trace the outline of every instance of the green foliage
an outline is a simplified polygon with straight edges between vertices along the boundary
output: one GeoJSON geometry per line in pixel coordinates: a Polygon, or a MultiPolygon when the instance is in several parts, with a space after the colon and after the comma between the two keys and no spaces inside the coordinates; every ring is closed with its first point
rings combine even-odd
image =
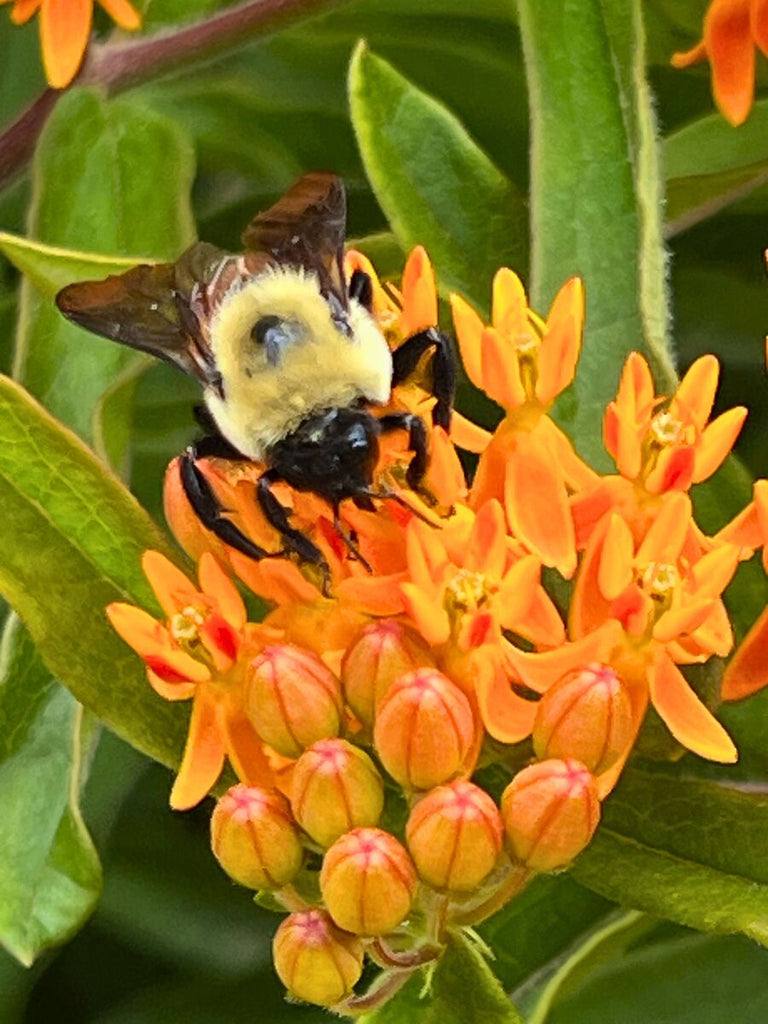
{"type": "Polygon", "coordinates": [[[454,1024],[462,1024],[470,1020],[479,1024],[522,1024],[521,1018],[501,987],[481,949],[465,937],[457,934],[451,937],[449,947],[427,979],[418,972],[395,997],[378,1010],[363,1016],[364,1024],[454,1024]]]}
{"type": "Polygon", "coordinates": [[[94,907],[102,883],[99,861],[81,817],[78,804],[81,779],[94,736],[94,720],[51,678],[33,644],[18,620],[12,616],[5,626],[0,654],[0,722],[3,726],[0,765],[0,943],[27,967],[40,952],[74,934],[94,907]]]}
{"type": "Polygon", "coordinates": [[[765,837],[768,826],[768,796],[736,790],[722,784],[628,770],[606,805],[602,825],[594,841],[577,861],[573,869],[574,877],[606,898],[700,930],[724,933],[740,932],[768,946],[768,861],[765,856],[765,837]]]}
{"type": "Polygon", "coordinates": [[[407,251],[419,243],[427,247],[443,289],[458,291],[488,311],[489,282],[498,266],[515,266],[524,276],[527,268],[527,221],[524,200],[516,187],[499,172],[450,112],[420,91],[361,43],[353,55],[349,75],[351,115],[368,177],[400,245],[407,251]]]}

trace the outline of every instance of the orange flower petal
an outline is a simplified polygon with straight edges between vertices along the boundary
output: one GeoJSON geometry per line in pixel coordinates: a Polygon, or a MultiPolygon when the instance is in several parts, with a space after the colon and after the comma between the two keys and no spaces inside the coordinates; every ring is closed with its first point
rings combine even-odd
{"type": "Polygon", "coordinates": [[[633,574],[633,565],[634,543],[631,531],[623,518],[615,513],[611,513],[600,558],[598,574],[598,586],[603,597],[609,601],[616,599],[632,582],[633,574]]]}
{"type": "Polygon", "coordinates": [[[750,22],[751,34],[755,43],[764,55],[768,56],[768,0],[751,0],[750,7],[750,22]]]}
{"type": "Polygon", "coordinates": [[[483,384],[480,342],[484,327],[482,320],[471,306],[459,294],[450,294],[450,301],[456,335],[464,367],[470,380],[478,389],[483,390],[483,384]]]}
{"type": "Polygon", "coordinates": [[[738,566],[739,556],[738,548],[732,545],[725,544],[703,555],[692,567],[685,581],[685,588],[696,599],[711,598],[717,598],[729,584],[738,566]]]}
{"type": "Polygon", "coordinates": [[[685,541],[691,517],[691,504],[689,496],[682,492],[670,492],[660,509],[656,518],[650,527],[636,555],[636,563],[641,566],[646,566],[653,562],[668,564],[676,564],[685,541]]]}
{"type": "Polygon", "coordinates": [[[492,295],[492,323],[494,328],[505,336],[514,345],[518,335],[530,333],[531,329],[528,320],[528,305],[524,287],[518,275],[509,268],[503,267],[496,272],[493,280],[492,295]]]}
{"type": "Polygon", "coordinates": [[[528,737],[532,730],[537,708],[537,702],[523,699],[514,692],[503,666],[497,657],[485,652],[476,654],[477,674],[475,684],[475,691],[482,721],[490,735],[502,743],[517,743],[528,737]]]}
{"type": "Polygon", "coordinates": [[[247,620],[246,608],[236,587],[217,559],[213,554],[206,552],[201,556],[198,573],[200,585],[202,592],[215,599],[222,615],[229,624],[236,629],[242,628],[247,620]]]}
{"type": "Polygon", "coordinates": [[[574,491],[580,491],[593,486],[602,478],[577,455],[570,440],[548,416],[543,416],[537,425],[537,432],[552,453],[561,469],[567,486],[574,491]]]}
{"type": "Polygon", "coordinates": [[[482,573],[493,581],[500,581],[505,571],[507,548],[507,539],[504,512],[500,503],[496,499],[492,499],[482,505],[478,511],[469,537],[465,554],[464,567],[470,571],[482,573]]]}
{"type": "Polygon", "coordinates": [[[670,413],[677,419],[691,422],[698,432],[702,431],[710,416],[718,384],[720,368],[718,359],[713,355],[705,355],[694,361],[682,379],[670,404],[670,413]]]}
{"type": "Polygon", "coordinates": [[[703,39],[688,51],[675,53],[671,59],[672,66],[679,69],[687,67],[707,59],[707,52],[703,39]]]}
{"type": "Polygon", "coordinates": [[[674,737],[688,749],[707,759],[723,763],[734,763],[739,757],[735,746],[725,730],[695,694],[680,671],[661,647],[655,659],[654,665],[648,671],[651,700],[654,706],[674,737]]]}
{"type": "Polygon", "coordinates": [[[115,22],[122,28],[129,31],[137,30],[141,25],[141,20],[140,16],[131,4],[126,0],[98,0],[101,5],[115,22]]]}
{"type": "Polygon", "coordinates": [[[528,610],[517,618],[514,627],[514,631],[537,647],[545,649],[558,647],[564,643],[566,638],[565,627],[559,612],[552,600],[542,586],[537,586],[534,591],[533,597],[528,610]]]}
{"type": "MultiPolygon", "coordinates": [[[[37,12],[40,7],[42,0],[16,0],[10,16],[12,24],[21,25],[27,22],[37,12]]],[[[10,0],[3,0],[3,2],[10,2],[10,0]]]]}
{"type": "Polygon", "coordinates": [[[106,613],[112,626],[121,638],[133,648],[165,682],[175,682],[176,679],[195,683],[210,680],[210,672],[206,666],[174,646],[166,628],[144,610],[131,605],[116,602],[107,606],[106,613]]]}
{"type": "Polygon", "coordinates": [[[455,445],[465,450],[478,454],[482,453],[487,447],[491,439],[492,434],[454,410],[451,418],[450,435],[451,439],[455,445]]]}
{"type": "Polygon", "coordinates": [[[450,634],[450,624],[448,616],[442,605],[431,599],[416,585],[409,583],[403,583],[400,588],[407,611],[428,644],[437,646],[448,641],[450,634]]]}
{"type": "Polygon", "coordinates": [[[75,76],[81,64],[90,35],[93,0],[43,0],[40,13],[40,34],[44,67],[49,84],[54,88],[61,89],[67,86],[75,76]]]}
{"type": "Polygon", "coordinates": [[[437,296],[433,269],[425,249],[418,245],[409,255],[403,272],[402,283],[403,309],[400,321],[400,329],[403,337],[407,338],[416,333],[427,328],[437,326],[438,318],[437,296]]]}
{"type": "Polygon", "coordinates": [[[693,481],[696,453],[692,446],[681,446],[665,448],[659,454],[655,467],[647,476],[645,482],[645,489],[651,494],[660,494],[672,491],[684,491],[689,489],[693,481]]]}
{"type": "Polygon", "coordinates": [[[726,668],[722,683],[722,698],[727,701],[740,700],[757,692],[768,684],[768,608],[766,608],[750,630],[726,668]]]}
{"type": "Polygon", "coordinates": [[[515,409],[525,401],[526,395],[521,379],[517,355],[509,340],[502,336],[494,327],[485,327],[480,340],[483,389],[491,399],[508,411],[515,409]]]}
{"type": "Polygon", "coordinates": [[[737,406],[720,415],[705,428],[697,446],[693,482],[697,483],[706,479],[716,471],[734,446],[747,415],[748,411],[745,407],[737,406]]]}
{"type": "Polygon", "coordinates": [[[705,622],[712,608],[713,602],[705,599],[670,609],[663,613],[656,622],[653,629],[653,638],[660,643],[667,643],[678,638],[682,634],[691,633],[705,622]]]}
{"type": "Polygon", "coordinates": [[[714,537],[716,543],[732,544],[739,547],[742,559],[751,557],[755,549],[763,545],[763,535],[759,521],[756,503],[752,502],[744,509],[714,537]]]}
{"type": "Polygon", "coordinates": [[[595,661],[609,665],[614,651],[621,642],[622,632],[620,623],[614,620],[608,620],[597,629],[581,639],[544,652],[524,652],[510,644],[504,644],[505,657],[513,672],[526,686],[539,693],[544,693],[559,679],[567,673],[595,661]]]}
{"type": "Polygon", "coordinates": [[[494,603],[498,610],[498,617],[502,627],[514,630],[518,624],[529,612],[540,583],[540,564],[536,556],[530,555],[522,559],[510,568],[506,574],[496,594],[494,603]]]}
{"type": "Polygon", "coordinates": [[[308,602],[316,600],[320,595],[319,589],[307,580],[295,564],[286,559],[265,559],[258,562],[233,550],[230,557],[233,568],[240,579],[258,595],[279,604],[288,603],[293,601],[308,602]]]}
{"type": "Polygon", "coordinates": [[[170,795],[170,806],[176,810],[185,810],[195,806],[208,794],[220,775],[225,760],[225,746],[219,725],[216,705],[203,690],[199,689],[195,696],[187,741],[181,765],[170,795]]]}
{"type": "Polygon", "coordinates": [[[351,606],[366,614],[387,617],[398,615],[404,611],[405,607],[400,584],[407,581],[407,574],[402,572],[383,576],[363,576],[347,579],[337,585],[336,592],[339,598],[351,606]]]}
{"type": "MultiPolygon", "coordinates": [[[[435,427],[431,433],[430,456],[427,483],[430,490],[441,504],[449,507],[466,498],[467,486],[463,468],[457,452],[446,431],[441,427],[435,427]]],[[[455,419],[455,414],[452,418],[452,436],[455,419]]]]}
{"type": "Polygon", "coordinates": [[[738,125],[746,120],[752,104],[754,89],[755,51],[750,28],[749,4],[747,0],[713,0],[704,20],[704,41],[712,69],[712,89],[715,100],[722,113],[731,124],[738,125]]]}
{"type": "Polygon", "coordinates": [[[179,568],[160,552],[152,549],[143,552],[141,562],[142,568],[165,614],[170,617],[180,611],[183,606],[193,600],[198,594],[197,588],[179,568]]]}
{"type": "Polygon", "coordinates": [[[566,488],[557,466],[545,448],[537,443],[532,435],[520,435],[516,449],[508,461],[505,479],[505,503],[510,529],[545,565],[557,568],[564,577],[570,578],[576,567],[575,533],[566,488]]]}
{"type": "Polygon", "coordinates": [[[549,314],[546,331],[542,340],[538,360],[538,374],[536,386],[536,396],[543,405],[548,406],[573,380],[580,352],[584,314],[584,291],[581,279],[575,276],[565,283],[557,293],[549,314]]]}
{"type": "Polygon", "coordinates": [[[274,776],[262,743],[249,721],[239,709],[231,709],[224,715],[222,724],[225,732],[227,754],[239,780],[251,786],[258,786],[268,789],[274,788],[274,776]]]}
{"type": "Polygon", "coordinates": [[[165,700],[174,701],[181,701],[189,699],[193,697],[195,693],[197,685],[196,683],[170,683],[164,680],[147,666],[147,677],[150,684],[157,694],[165,700]]]}

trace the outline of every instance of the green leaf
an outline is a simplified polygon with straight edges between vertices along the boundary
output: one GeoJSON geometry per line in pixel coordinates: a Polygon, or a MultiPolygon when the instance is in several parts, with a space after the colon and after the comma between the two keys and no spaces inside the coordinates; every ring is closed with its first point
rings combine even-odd
{"type": "Polygon", "coordinates": [[[53,298],[60,289],[74,281],[102,278],[110,274],[119,273],[139,263],[148,261],[146,257],[125,257],[107,256],[100,253],[85,252],[49,245],[5,232],[0,232],[0,250],[13,265],[31,281],[42,295],[53,298]]]}
{"type": "Polygon", "coordinates": [[[495,954],[494,972],[499,976],[507,990],[513,990],[525,983],[531,976],[550,969],[553,962],[558,963],[565,952],[598,922],[604,920],[611,907],[609,903],[576,883],[567,874],[556,876],[539,876],[504,908],[480,927],[480,932],[495,954]]]}
{"type": "Polygon", "coordinates": [[[401,991],[380,1009],[360,1018],[366,1024],[493,1024],[522,1024],[522,1020],[476,945],[463,934],[453,934],[449,945],[426,984],[423,972],[417,972],[401,991]]]}
{"type": "MultiPolygon", "coordinates": [[[[526,1016],[526,1024],[545,1024],[553,1007],[575,990],[598,969],[622,957],[628,947],[656,926],[657,922],[648,916],[634,912],[613,914],[608,924],[602,924],[569,955],[543,986],[538,984],[536,1002],[526,1016]]],[[[516,996],[518,1003],[525,1009],[522,993],[518,992],[516,996]]]]}
{"type": "Polygon", "coordinates": [[[618,903],[704,931],[744,934],[768,946],[768,861],[765,856],[765,837],[768,832],[768,795],[731,789],[723,785],[630,769],[604,806],[604,820],[593,841],[573,866],[573,877],[582,884],[618,903]]]}
{"type": "Polygon", "coordinates": [[[768,966],[768,952],[743,938],[685,934],[680,937],[639,948],[595,973],[578,992],[558,1003],[547,1018],[547,1024],[604,1024],[615,1021],[627,1024],[722,1024],[730,1020],[742,1024],[762,1024],[768,1017],[768,989],[764,983],[768,966]]]}
{"type": "Polygon", "coordinates": [[[46,125],[35,152],[33,197],[28,232],[46,246],[63,247],[71,251],[69,257],[46,248],[23,249],[15,241],[13,254],[44,288],[43,296],[28,282],[23,283],[14,373],[51,411],[88,441],[104,427],[93,422],[94,410],[105,391],[126,367],[140,365],[141,357],[133,351],[98,338],[63,320],[48,297],[66,274],[66,259],[70,260],[73,281],[83,275],[103,277],[124,262],[107,260],[97,271],[91,252],[158,259],[174,258],[194,237],[189,198],[194,167],[193,152],[185,135],[171,120],[130,98],[107,100],[97,91],[74,89],[62,97],[46,125]]]}
{"type": "Polygon", "coordinates": [[[0,650],[0,723],[7,725],[0,733],[0,944],[27,966],[44,950],[65,940],[81,926],[94,908],[101,886],[101,872],[97,854],[81,818],[78,804],[81,774],[94,736],[93,722],[68,692],[53,682],[30,638],[14,615],[6,622],[0,650]]]}
{"type": "Polygon", "coordinates": [[[525,275],[527,263],[527,219],[522,195],[475,143],[458,120],[444,106],[412,84],[384,60],[372,54],[364,43],[358,44],[348,72],[352,120],[368,178],[398,240],[405,250],[422,243],[430,254],[443,289],[458,290],[482,308],[488,309],[492,276],[500,265],[511,265],[525,275]]]}
{"type": "Polygon", "coordinates": [[[578,273],[585,281],[587,314],[584,346],[574,387],[556,412],[581,453],[599,468],[609,465],[600,443],[602,408],[613,396],[624,359],[633,348],[642,351],[652,360],[659,383],[666,388],[675,378],[669,350],[655,124],[644,69],[644,44],[638,0],[629,9],[626,0],[578,0],[564,5],[521,0],[518,6],[528,79],[532,138],[531,166],[532,304],[543,315],[564,280],[578,273]]]}
{"type": "Polygon", "coordinates": [[[141,660],[113,633],[102,610],[109,601],[122,600],[156,608],[154,597],[140,569],[140,554],[148,547],[167,549],[164,537],[123,486],[75,436],[59,425],[18,386],[6,378],[0,378],[0,505],[3,509],[4,527],[0,535],[0,593],[13,605],[28,627],[48,669],[83,703],[110,727],[136,747],[166,764],[177,764],[186,731],[185,713],[155,696],[147,684],[141,660]]]}
{"type": "Polygon", "coordinates": [[[670,135],[664,142],[664,164],[667,181],[666,228],[668,236],[679,233],[709,217],[768,182],[768,100],[755,102],[748,121],[736,131],[717,112],[702,117],[670,135]]]}

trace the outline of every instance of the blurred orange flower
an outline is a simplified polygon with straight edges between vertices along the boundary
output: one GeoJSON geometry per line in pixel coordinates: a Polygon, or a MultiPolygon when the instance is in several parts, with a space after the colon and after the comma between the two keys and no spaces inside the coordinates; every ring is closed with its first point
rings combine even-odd
{"type": "Polygon", "coordinates": [[[755,47],[768,56],[768,4],[763,0],[713,0],[705,16],[702,40],[688,51],[674,54],[671,61],[674,67],[683,68],[704,60],[709,60],[712,74],[712,90],[715,101],[723,116],[734,126],[741,125],[748,116],[753,102],[755,74],[755,47]]]}
{"type": "MultiPolygon", "coordinates": [[[[40,33],[43,62],[47,79],[50,85],[57,89],[63,89],[73,80],[83,60],[91,30],[93,13],[93,0],[0,0],[0,3],[14,2],[10,19],[16,24],[24,24],[39,11],[40,15],[40,33]]],[[[138,29],[141,23],[140,16],[128,0],[99,0],[100,4],[121,28],[132,31],[138,29]]]]}

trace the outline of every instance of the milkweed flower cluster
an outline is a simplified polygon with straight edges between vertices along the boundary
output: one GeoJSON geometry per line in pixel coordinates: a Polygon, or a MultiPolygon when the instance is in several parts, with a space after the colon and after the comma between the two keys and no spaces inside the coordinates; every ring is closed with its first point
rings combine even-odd
{"type": "MultiPolygon", "coordinates": [[[[746,412],[735,408],[710,421],[720,367],[712,356],[696,361],[671,397],[656,395],[650,369],[641,354],[630,354],[604,420],[604,444],[616,463],[615,474],[595,474],[550,416],[551,405],[574,378],[581,343],[585,294],[578,278],[564,283],[545,319],[530,309],[521,281],[507,268],[495,276],[490,324],[458,295],[450,303],[466,374],[504,413],[492,434],[456,414],[451,431],[430,427],[430,460],[423,494],[407,490],[406,471],[410,454],[396,437],[385,437],[378,469],[380,493],[397,493],[375,512],[346,501],[339,516],[361,557],[353,558],[322,498],[275,485],[293,520],[324,553],[327,575],[280,552],[280,538],[259,512],[253,489],[261,467],[210,459],[198,464],[238,528],[274,556],[256,562],[230,548],[203,527],[186,502],[175,461],[168,469],[165,490],[167,519],[184,549],[200,563],[195,584],[158,552],[146,552],[144,566],[166,618],[118,603],[107,610],[114,626],[145,660],[150,683],[163,698],[194,700],[189,740],[170,801],[178,809],[192,807],[210,793],[227,756],[240,782],[221,796],[212,818],[212,851],[234,880],[290,910],[274,940],[275,967],[293,997],[352,1013],[386,998],[413,971],[441,955],[447,929],[478,924],[516,894],[536,873],[563,870],[587,846],[652,704],[678,743],[703,758],[731,764],[738,752],[726,731],[688,682],[684,668],[731,654],[734,639],[722,597],[741,560],[764,546],[768,537],[768,482],[756,484],[754,503],[715,537],[705,535],[695,520],[688,490],[715,472],[735,442],[746,412]],[[233,576],[270,605],[262,623],[249,623],[233,576]],[[370,994],[354,993],[367,958],[382,970],[370,994]],[[456,452],[459,446],[477,454],[477,470],[468,477],[456,452]],[[507,777],[502,787],[482,784],[501,770],[507,777]]],[[[349,252],[346,271],[364,270],[373,280],[373,312],[393,348],[416,331],[437,325],[438,304],[430,261],[420,248],[408,258],[400,289],[381,284],[364,255],[349,252]]],[[[768,682],[768,616],[762,617],[725,674],[724,699],[746,696],[768,682]]],[[[417,376],[392,394],[392,409],[416,411],[428,424],[432,398],[417,376]]]]}

